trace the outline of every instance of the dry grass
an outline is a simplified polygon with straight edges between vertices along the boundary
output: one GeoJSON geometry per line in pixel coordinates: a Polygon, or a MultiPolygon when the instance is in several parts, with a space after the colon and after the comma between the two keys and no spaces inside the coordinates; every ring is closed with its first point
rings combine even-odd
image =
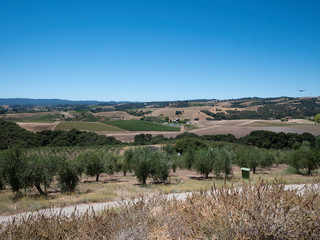
{"type": "Polygon", "coordinates": [[[310,187],[305,189],[304,194],[299,194],[295,191],[285,191],[283,185],[276,184],[270,185],[261,182],[255,186],[245,185],[241,191],[224,187],[217,190],[213,189],[210,193],[205,192],[193,194],[184,201],[173,200],[169,201],[164,195],[155,196],[149,199],[140,198],[139,200],[128,203],[123,203],[119,208],[107,209],[97,213],[88,212],[79,216],[75,213],[70,216],[59,214],[43,214],[23,219],[7,225],[0,226],[0,239],[7,239],[145,239],[252,239],[320,239],[320,188],[310,187]]]}

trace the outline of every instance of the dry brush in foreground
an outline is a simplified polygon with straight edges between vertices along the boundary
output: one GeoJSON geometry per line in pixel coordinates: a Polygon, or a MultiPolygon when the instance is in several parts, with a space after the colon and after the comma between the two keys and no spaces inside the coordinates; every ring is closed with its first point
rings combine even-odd
{"type": "Polygon", "coordinates": [[[7,239],[320,239],[320,190],[318,185],[304,189],[303,194],[296,191],[285,191],[283,185],[276,184],[270,185],[261,183],[255,187],[245,186],[241,191],[233,189],[223,188],[206,192],[194,194],[183,201],[169,200],[164,196],[157,196],[150,199],[140,199],[127,204],[121,203],[119,208],[108,209],[98,213],[87,213],[80,216],[74,214],[70,217],[62,214],[52,215],[40,215],[23,219],[13,223],[1,226],[0,239],[7,239]]]}

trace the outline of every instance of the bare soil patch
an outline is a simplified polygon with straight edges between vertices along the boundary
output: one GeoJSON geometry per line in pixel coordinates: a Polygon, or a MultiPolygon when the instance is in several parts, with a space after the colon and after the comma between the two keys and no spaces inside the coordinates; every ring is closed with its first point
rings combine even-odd
{"type": "Polygon", "coordinates": [[[57,123],[24,123],[18,122],[17,124],[21,127],[29,131],[36,132],[47,130],[51,130],[55,127],[57,123]]]}

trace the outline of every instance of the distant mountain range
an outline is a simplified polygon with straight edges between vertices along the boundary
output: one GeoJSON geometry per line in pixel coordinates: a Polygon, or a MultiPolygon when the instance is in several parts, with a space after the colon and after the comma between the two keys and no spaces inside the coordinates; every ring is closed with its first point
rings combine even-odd
{"type": "MultiPolygon", "coordinates": [[[[0,106],[3,105],[7,105],[11,106],[16,105],[39,105],[44,106],[65,105],[93,105],[97,104],[104,105],[114,105],[128,103],[143,103],[145,102],[133,101],[107,101],[85,100],[75,100],[53,99],[41,99],[21,98],[0,98],[0,106]]],[[[169,102],[167,103],[176,102],[206,102],[211,101],[216,99],[194,99],[192,100],[162,101],[148,102],[151,103],[156,103],[169,102]]]]}
{"type": "Polygon", "coordinates": [[[20,98],[0,98],[0,105],[40,105],[44,106],[51,105],[62,105],[66,104],[71,105],[78,105],[82,104],[86,105],[97,104],[108,104],[113,105],[123,103],[128,103],[128,101],[118,101],[120,102],[112,101],[106,102],[102,101],[90,100],[86,100],[82,101],[78,100],[73,100],[53,99],[40,99],[20,98]]]}

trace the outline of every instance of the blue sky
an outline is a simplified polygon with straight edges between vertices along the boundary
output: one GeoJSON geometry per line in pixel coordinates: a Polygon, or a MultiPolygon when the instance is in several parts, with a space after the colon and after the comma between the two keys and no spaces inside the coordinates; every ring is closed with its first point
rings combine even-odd
{"type": "Polygon", "coordinates": [[[268,0],[220,0],[157,0],[69,1],[51,0],[36,1],[32,0],[18,1],[0,0],[0,75],[1,91],[0,98],[20,97],[37,98],[56,98],[76,100],[120,100],[141,101],[211,98],[223,99],[244,97],[311,96],[320,96],[320,1],[268,0]],[[300,94],[297,89],[307,89],[300,94]]]}

